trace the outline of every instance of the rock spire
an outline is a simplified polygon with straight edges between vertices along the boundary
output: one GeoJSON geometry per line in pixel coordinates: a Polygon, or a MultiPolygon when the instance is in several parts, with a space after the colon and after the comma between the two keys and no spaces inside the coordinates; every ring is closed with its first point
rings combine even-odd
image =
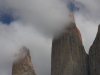
{"type": "MultiPolygon", "coordinates": [[[[74,22],[70,23],[70,25],[66,28],[66,32],[64,33],[60,36],[58,36],[60,37],[55,39],[54,37],[52,44],[52,49],[51,64],[51,75],[88,75],[88,56],[85,51],[84,48],[83,43],[82,45],[82,40],[81,35],[79,31],[74,22]]],[[[73,16],[72,18],[74,18],[73,16]]]]}
{"type": "Polygon", "coordinates": [[[35,70],[34,69],[31,61],[30,53],[29,50],[26,47],[24,47],[21,49],[21,52],[15,56],[18,57],[17,61],[14,62],[12,67],[12,75],[36,75],[35,70]],[[22,56],[20,57],[20,56],[22,56]],[[22,57],[22,58],[21,58],[22,57]]]}

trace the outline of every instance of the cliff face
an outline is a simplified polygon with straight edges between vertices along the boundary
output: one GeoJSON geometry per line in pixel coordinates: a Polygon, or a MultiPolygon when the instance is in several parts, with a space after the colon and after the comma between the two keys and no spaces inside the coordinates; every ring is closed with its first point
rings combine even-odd
{"type": "Polygon", "coordinates": [[[30,54],[29,50],[25,47],[24,46],[21,50],[21,53],[15,56],[18,57],[17,61],[14,62],[12,69],[12,75],[36,75],[36,74],[33,67],[31,60],[30,54]],[[22,58],[20,58],[21,55],[22,58]]]}
{"type": "Polygon", "coordinates": [[[60,36],[59,38],[55,39],[53,39],[52,46],[52,51],[51,66],[51,75],[88,75],[88,55],[86,53],[82,44],[82,40],[81,35],[75,24],[76,23],[72,23],[68,26],[70,27],[67,27],[67,31],[60,36]]]}
{"type": "Polygon", "coordinates": [[[89,63],[90,71],[90,75],[100,75],[100,25],[99,25],[97,34],[92,46],[90,47],[89,54],[89,63]]]}

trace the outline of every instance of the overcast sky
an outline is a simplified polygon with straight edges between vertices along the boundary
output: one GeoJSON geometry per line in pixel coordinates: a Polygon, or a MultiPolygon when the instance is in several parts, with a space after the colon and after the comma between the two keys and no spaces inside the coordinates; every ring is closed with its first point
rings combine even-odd
{"type": "Polygon", "coordinates": [[[12,65],[14,58],[14,56],[22,46],[26,46],[30,50],[32,62],[37,75],[50,75],[51,63],[51,49],[52,37],[57,33],[58,33],[62,32],[63,28],[67,26],[71,21],[70,17],[69,16],[68,17],[70,10],[72,13],[76,16],[75,17],[76,24],[80,31],[82,35],[83,41],[83,43],[85,47],[86,52],[88,53],[90,47],[96,35],[98,26],[100,21],[100,14],[99,16],[100,10],[100,1],[98,0],[70,0],[70,3],[69,0],[0,0],[0,75],[11,75],[12,65]]]}

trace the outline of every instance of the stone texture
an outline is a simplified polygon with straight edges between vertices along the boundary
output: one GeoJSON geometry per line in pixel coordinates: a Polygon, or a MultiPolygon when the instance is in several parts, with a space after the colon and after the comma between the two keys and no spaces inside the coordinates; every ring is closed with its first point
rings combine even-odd
{"type": "Polygon", "coordinates": [[[90,46],[89,55],[89,63],[90,71],[90,75],[100,75],[100,24],[98,27],[98,31],[95,39],[91,47],[90,46]]]}
{"type": "Polygon", "coordinates": [[[85,51],[82,43],[82,40],[80,32],[76,26],[75,23],[71,23],[67,28],[65,32],[66,33],[64,33],[59,37],[55,39],[55,38],[53,39],[52,46],[52,50],[51,65],[51,75],[87,75],[89,74],[88,67],[88,56],[85,51]]]}
{"type": "Polygon", "coordinates": [[[18,58],[17,61],[14,62],[12,69],[12,75],[36,75],[36,74],[33,67],[31,60],[30,54],[29,50],[25,47],[24,46],[21,50],[20,54],[17,54],[16,57],[18,58]],[[21,56],[21,57],[20,58],[20,56],[21,56]]]}

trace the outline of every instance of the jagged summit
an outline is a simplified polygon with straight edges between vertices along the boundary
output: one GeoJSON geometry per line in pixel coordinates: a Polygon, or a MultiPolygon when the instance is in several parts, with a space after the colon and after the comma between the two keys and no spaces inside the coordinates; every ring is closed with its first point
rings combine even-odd
{"type": "Polygon", "coordinates": [[[15,56],[17,57],[18,55],[18,59],[13,63],[12,70],[12,75],[36,75],[35,71],[32,64],[30,54],[29,49],[28,49],[25,47],[23,47],[20,52],[20,53],[15,56]],[[20,57],[21,55],[22,57],[23,58],[20,57]],[[19,60],[19,58],[20,58],[20,59],[19,60]]]}

